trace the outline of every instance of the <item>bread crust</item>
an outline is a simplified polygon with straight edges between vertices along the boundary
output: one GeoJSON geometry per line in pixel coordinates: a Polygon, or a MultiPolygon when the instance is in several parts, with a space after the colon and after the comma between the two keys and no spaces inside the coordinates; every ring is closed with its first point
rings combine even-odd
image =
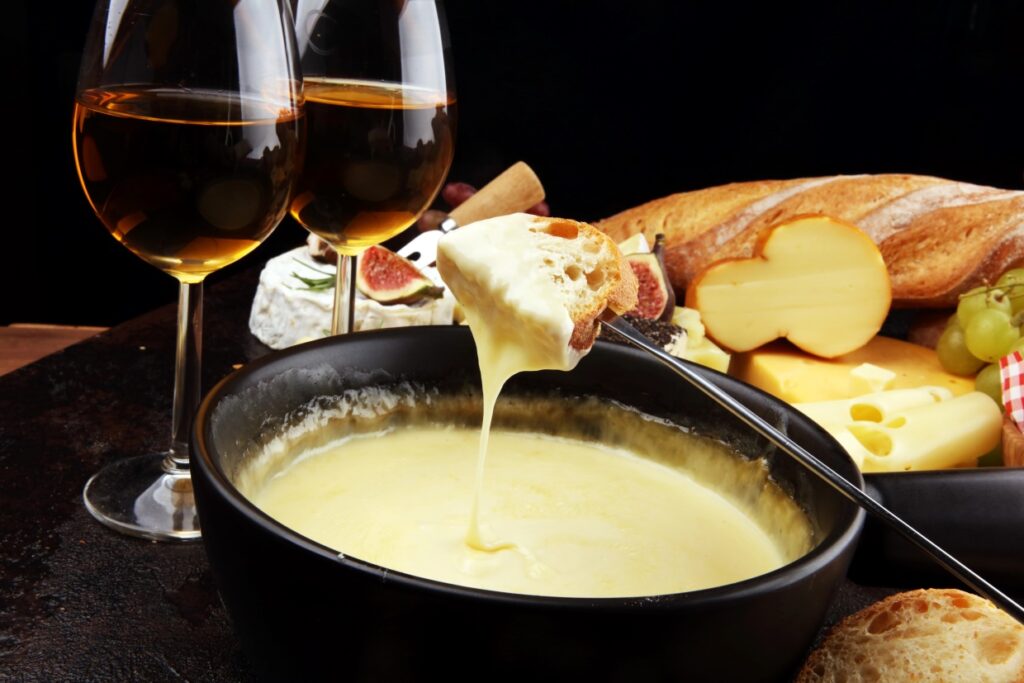
{"type": "Polygon", "coordinates": [[[678,193],[648,202],[595,223],[596,226],[618,243],[641,230],[652,244],[657,233],[674,232],[678,238],[687,239],[695,237],[761,197],[800,183],[806,179],[768,180],[734,183],[683,193],[678,193]]]}
{"type": "Polygon", "coordinates": [[[1012,420],[1009,415],[1004,416],[1002,443],[1004,466],[1009,467],[1024,467],[1024,435],[1012,420]]]}
{"type": "Polygon", "coordinates": [[[881,174],[738,183],[672,195],[617,214],[596,224],[618,242],[640,231],[651,241],[656,233],[666,234],[665,261],[672,286],[681,294],[701,271],[720,259],[750,257],[761,234],[774,224],[802,213],[823,213],[858,225],[882,250],[893,285],[894,306],[943,307],[955,305],[958,295],[977,284],[993,282],[1004,270],[1024,263],[1024,192],[974,185],[928,176],[905,174],[881,174]]]}
{"type": "Polygon", "coordinates": [[[689,279],[687,268],[687,251],[681,247],[747,209],[754,203],[763,198],[805,182],[806,178],[789,180],[770,180],[736,183],[673,195],[652,201],[598,222],[594,224],[618,243],[639,231],[644,234],[649,244],[654,244],[656,235],[663,234],[670,238],[665,244],[665,262],[669,277],[675,289],[681,292],[686,288],[676,284],[689,279]]]}
{"type": "MultiPolygon", "coordinates": [[[[672,240],[666,238],[665,262],[671,280],[675,271],[689,283],[709,265],[723,258],[750,256],[749,248],[745,254],[742,248],[732,250],[733,242],[741,236],[750,224],[766,213],[774,213],[780,205],[801,193],[821,186],[836,183],[838,177],[800,179],[796,182],[786,184],[770,194],[759,197],[725,219],[682,245],[674,244],[672,240]]],[[[757,240],[756,234],[748,246],[752,246],[757,240]]]]}
{"type": "Polygon", "coordinates": [[[550,234],[562,236],[568,239],[578,239],[583,243],[590,242],[595,250],[607,252],[610,261],[604,271],[604,279],[589,300],[580,302],[570,311],[574,327],[569,343],[571,347],[580,351],[586,351],[592,346],[600,330],[600,320],[607,310],[619,316],[636,307],[638,300],[638,283],[632,268],[611,237],[590,224],[563,218],[538,218],[534,222],[537,227],[550,234]]]}
{"type": "Polygon", "coordinates": [[[921,216],[879,244],[885,263],[890,264],[890,276],[894,290],[899,292],[898,302],[901,306],[926,307],[951,307],[956,305],[960,294],[978,285],[994,283],[1001,273],[1024,260],[1024,195],[1010,198],[936,210],[921,216]]]}
{"type": "Polygon", "coordinates": [[[823,642],[808,658],[795,679],[795,683],[866,683],[870,681],[926,681],[968,683],[973,681],[993,683],[1024,683],[1024,627],[987,600],[956,589],[922,589],[892,595],[844,619],[831,630],[823,642]]]}

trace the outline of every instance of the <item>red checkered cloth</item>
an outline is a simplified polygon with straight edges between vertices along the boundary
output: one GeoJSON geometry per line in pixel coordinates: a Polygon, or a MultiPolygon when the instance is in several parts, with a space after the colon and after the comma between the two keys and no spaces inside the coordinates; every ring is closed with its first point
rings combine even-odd
{"type": "Polygon", "coordinates": [[[1017,351],[1000,358],[1000,374],[1002,386],[1002,396],[1007,413],[1020,430],[1024,432],[1024,357],[1021,352],[1017,351]]]}

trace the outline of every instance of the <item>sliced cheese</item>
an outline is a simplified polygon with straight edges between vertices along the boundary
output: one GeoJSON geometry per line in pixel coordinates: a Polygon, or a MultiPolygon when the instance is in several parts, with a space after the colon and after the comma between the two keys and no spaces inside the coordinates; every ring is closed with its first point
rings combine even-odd
{"type": "Polygon", "coordinates": [[[894,472],[974,466],[978,458],[999,444],[1002,419],[1000,410],[992,400],[980,392],[972,392],[955,397],[939,386],[914,389],[886,391],[846,400],[796,404],[796,407],[820,424],[840,442],[864,472],[894,472]]]}
{"type": "Polygon", "coordinates": [[[790,403],[831,400],[854,397],[873,391],[872,381],[853,371],[864,364],[871,364],[896,375],[885,385],[891,390],[929,386],[943,387],[958,396],[974,390],[973,378],[961,377],[944,372],[933,349],[877,335],[864,347],[833,359],[821,359],[800,351],[786,342],[775,342],[753,351],[733,355],[730,374],[790,403]]]}
{"type": "Polygon", "coordinates": [[[824,215],[802,215],[773,226],[760,235],[751,258],[726,258],[715,262],[694,277],[687,290],[686,305],[700,311],[708,335],[727,351],[749,351],[775,339],[786,338],[802,350],[830,359],[864,346],[881,328],[891,304],[890,283],[885,263],[876,245],[855,226],[824,215]]]}

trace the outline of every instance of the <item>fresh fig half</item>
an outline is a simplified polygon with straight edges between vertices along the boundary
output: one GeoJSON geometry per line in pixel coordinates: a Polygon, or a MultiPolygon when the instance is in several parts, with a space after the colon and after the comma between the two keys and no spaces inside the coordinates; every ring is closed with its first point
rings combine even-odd
{"type": "Polygon", "coordinates": [[[675,294],[668,280],[663,258],[664,236],[658,234],[653,252],[626,254],[626,258],[638,280],[638,306],[628,314],[640,318],[670,321],[675,307],[675,294]]]}
{"type": "Polygon", "coordinates": [[[665,307],[660,317],[662,321],[671,322],[676,304],[676,297],[671,282],[665,262],[665,235],[660,233],[656,235],[655,242],[652,252],[657,258],[663,283],[668,294],[665,307]]]}
{"type": "Polygon", "coordinates": [[[367,297],[384,304],[409,304],[424,298],[439,298],[443,293],[443,288],[437,286],[419,271],[413,263],[399,255],[381,246],[372,246],[358,257],[357,276],[357,289],[367,297]]]}

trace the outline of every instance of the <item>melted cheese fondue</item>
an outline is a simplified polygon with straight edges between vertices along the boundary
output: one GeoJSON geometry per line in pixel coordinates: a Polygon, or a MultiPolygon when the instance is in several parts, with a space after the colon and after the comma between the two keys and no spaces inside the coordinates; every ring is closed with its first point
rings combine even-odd
{"type": "Polygon", "coordinates": [[[627,422],[622,409],[591,419],[557,415],[559,409],[536,402],[541,418],[558,423],[557,433],[596,431],[599,443],[517,431],[489,431],[496,398],[507,378],[526,370],[573,368],[581,355],[569,345],[574,326],[566,306],[572,299],[558,273],[572,273],[587,288],[597,249],[578,245],[579,263],[563,237],[533,230],[535,217],[515,215],[466,226],[446,236],[439,245],[438,269],[462,305],[476,343],[483,388],[483,430],[420,425],[395,427],[384,422],[377,432],[316,442],[274,475],[269,455],[238,485],[257,506],[291,528],[342,553],[391,569],[451,583],[513,593],[585,597],[649,596],[706,588],[741,580],[775,569],[807,549],[807,521],[790,501],[774,491],[764,468],[750,462],[723,468],[718,462],[741,460],[731,455],[711,457],[724,448],[635,414],[627,422]],[[744,482],[743,510],[675,465],[682,459],[703,473],[703,481],[744,482]],[[663,442],[647,441],[640,456],[631,446],[656,428],[670,434],[663,442]],[[775,532],[770,538],[745,510],[766,518],[775,532]]]}
{"type": "MultiPolygon", "coordinates": [[[[725,498],[677,470],[627,452],[580,441],[522,432],[496,431],[491,435],[485,486],[484,532],[515,541],[499,550],[474,549],[464,541],[474,487],[477,431],[465,429],[424,427],[349,438],[309,453],[247,495],[263,511],[308,537],[348,555],[395,570],[450,583],[507,592],[538,595],[600,597],[657,595],[711,587],[744,579],[775,569],[787,561],[777,544],[745,514],[725,498]]],[[[688,447],[701,448],[696,438],[688,447]]]]}

